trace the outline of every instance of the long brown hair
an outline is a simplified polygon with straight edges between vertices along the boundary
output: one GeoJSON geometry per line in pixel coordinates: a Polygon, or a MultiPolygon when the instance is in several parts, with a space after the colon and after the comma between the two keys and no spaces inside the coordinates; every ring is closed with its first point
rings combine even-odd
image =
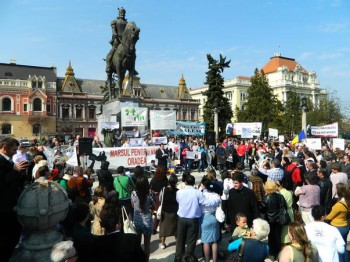
{"type": "Polygon", "coordinates": [[[148,181],[147,177],[143,176],[139,177],[138,177],[136,182],[135,189],[137,196],[138,196],[140,208],[143,213],[145,212],[145,204],[147,200],[147,198],[150,192],[150,185],[148,181]]]}
{"type": "Polygon", "coordinates": [[[347,186],[348,185],[346,185],[342,183],[338,183],[337,185],[336,183],[336,188],[337,194],[339,199],[344,198],[349,211],[350,203],[350,192],[347,186]]]}
{"type": "Polygon", "coordinates": [[[301,247],[305,260],[305,262],[312,262],[311,260],[311,256],[312,250],[310,241],[308,239],[304,226],[300,223],[296,221],[293,222],[288,225],[288,230],[291,235],[293,240],[297,242],[301,247]]]}

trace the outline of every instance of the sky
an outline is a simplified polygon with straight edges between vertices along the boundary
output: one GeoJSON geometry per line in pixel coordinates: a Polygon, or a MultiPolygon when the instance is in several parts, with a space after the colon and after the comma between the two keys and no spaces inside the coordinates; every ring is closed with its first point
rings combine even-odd
{"type": "Polygon", "coordinates": [[[217,60],[221,54],[231,61],[230,68],[225,69],[222,75],[227,80],[240,76],[251,76],[256,68],[262,68],[276,52],[285,57],[294,58],[307,70],[313,70],[317,73],[321,87],[336,93],[345,111],[350,111],[350,43],[350,0],[221,0],[102,0],[0,0],[0,63],[7,63],[12,59],[16,60],[17,64],[43,66],[56,65],[59,76],[63,76],[70,60],[77,78],[105,80],[105,58],[110,49],[111,29],[110,22],[118,16],[118,7],[125,7],[127,21],[134,21],[141,30],[139,40],[136,45],[137,51],[136,69],[139,73],[141,83],[177,86],[183,74],[188,88],[204,87],[208,65],[206,55],[210,54],[217,60]]]}

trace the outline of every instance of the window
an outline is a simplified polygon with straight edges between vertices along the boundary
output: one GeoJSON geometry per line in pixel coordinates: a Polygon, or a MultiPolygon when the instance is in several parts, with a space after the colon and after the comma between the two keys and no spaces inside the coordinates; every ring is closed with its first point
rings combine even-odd
{"type": "Polygon", "coordinates": [[[42,88],[42,81],[40,79],[38,82],[38,88],[42,88]]]}
{"type": "Polygon", "coordinates": [[[186,120],[187,118],[187,111],[185,108],[183,111],[183,120],[186,120]]]}
{"type": "Polygon", "coordinates": [[[12,103],[11,104],[11,99],[7,97],[6,97],[2,99],[2,111],[11,111],[12,103]]]}
{"type": "Polygon", "coordinates": [[[37,135],[40,134],[41,129],[41,125],[39,124],[34,124],[32,127],[32,133],[37,135]]]}
{"type": "Polygon", "coordinates": [[[89,108],[89,119],[95,119],[95,109],[96,107],[94,105],[90,105],[89,108]]]}
{"type": "Polygon", "coordinates": [[[32,88],[36,88],[36,82],[37,84],[36,80],[32,80],[32,88]]]}
{"type": "Polygon", "coordinates": [[[42,102],[40,98],[35,98],[33,102],[33,111],[38,111],[36,112],[40,111],[38,112],[42,111],[42,102]]]}
{"type": "Polygon", "coordinates": [[[23,111],[26,112],[28,111],[28,104],[23,104],[23,111]]]}
{"type": "Polygon", "coordinates": [[[69,108],[62,108],[62,118],[69,118],[69,108]]]}
{"type": "Polygon", "coordinates": [[[11,130],[12,130],[11,124],[3,124],[1,127],[1,134],[11,134],[11,130]]]}
{"type": "Polygon", "coordinates": [[[191,110],[191,120],[195,120],[195,110],[191,110]]]}
{"type": "Polygon", "coordinates": [[[47,112],[51,112],[51,105],[50,104],[46,104],[46,110],[47,112]]]}
{"type": "Polygon", "coordinates": [[[82,108],[77,107],[76,110],[76,118],[81,119],[82,117],[82,108]]]}

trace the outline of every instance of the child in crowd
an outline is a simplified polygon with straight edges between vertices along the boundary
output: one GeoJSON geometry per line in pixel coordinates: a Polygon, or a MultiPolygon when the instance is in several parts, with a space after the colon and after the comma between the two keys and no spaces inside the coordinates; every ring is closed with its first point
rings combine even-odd
{"type": "Polygon", "coordinates": [[[232,239],[243,237],[250,237],[250,230],[247,224],[247,216],[242,213],[237,213],[236,218],[236,224],[237,226],[234,231],[232,235],[232,239]]]}

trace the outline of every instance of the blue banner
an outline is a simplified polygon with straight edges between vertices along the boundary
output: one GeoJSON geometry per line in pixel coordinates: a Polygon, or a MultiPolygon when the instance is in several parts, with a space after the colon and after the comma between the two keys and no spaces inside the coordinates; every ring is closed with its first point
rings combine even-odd
{"type": "Polygon", "coordinates": [[[204,136],[205,134],[205,128],[206,124],[202,122],[183,122],[177,121],[176,124],[176,130],[168,130],[168,135],[185,136],[189,135],[196,136],[204,136]]]}

